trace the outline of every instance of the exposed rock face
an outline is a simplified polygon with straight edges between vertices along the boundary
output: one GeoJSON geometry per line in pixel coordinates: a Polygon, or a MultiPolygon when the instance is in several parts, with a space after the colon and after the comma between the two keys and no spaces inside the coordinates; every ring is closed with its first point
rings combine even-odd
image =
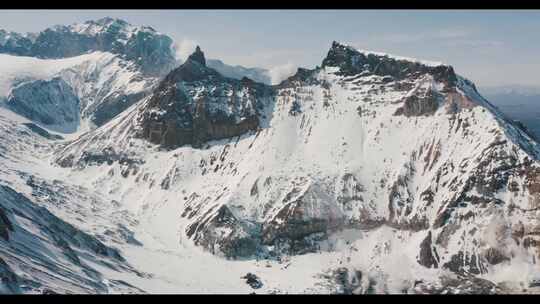
{"type": "Polygon", "coordinates": [[[133,94],[116,96],[112,96],[103,100],[93,111],[92,122],[98,126],[101,126],[115,117],[130,106],[139,101],[146,96],[150,92],[144,91],[133,94]]]}
{"type": "Polygon", "coordinates": [[[263,285],[263,284],[260,279],[256,275],[251,273],[247,273],[246,275],[242,277],[242,278],[246,280],[246,283],[252,287],[254,289],[258,289],[262,287],[263,285]]]}
{"type": "Polygon", "coordinates": [[[495,248],[488,248],[485,253],[484,255],[486,260],[489,264],[496,265],[506,261],[510,261],[510,258],[504,255],[499,249],[495,248]]]}
{"type": "Polygon", "coordinates": [[[206,66],[206,60],[204,54],[201,50],[199,46],[196,46],[195,52],[191,54],[188,58],[188,60],[191,60],[198,63],[203,66],[206,66]]]}
{"type": "Polygon", "coordinates": [[[363,293],[362,286],[363,275],[361,271],[355,270],[357,271],[351,271],[347,268],[343,267],[337,269],[332,272],[332,274],[339,288],[338,293],[341,294],[358,294],[363,293]]]}
{"type": "Polygon", "coordinates": [[[256,227],[250,226],[238,220],[226,205],[222,205],[215,213],[206,213],[204,217],[199,221],[195,222],[187,228],[186,233],[188,237],[192,237],[195,243],[206,248],[215,254],[221,254],[228,258],[248,257],[254,255],[258,249],[258,242],[256,234],[256,227]]]}
{"type": "Polygon", "coordinates": [[[418,263],[428,268],[438,268],[439,258],[436,249],[432,244],[432,234],[430,230],[426,237],[420,245],[420,251],[419,256],[418,263]]]}
{"type": "Polygon", "coordinates": [[[310,70],[302,68],[298,68],[297,72],[293,75],[282,81],[277,87],[280,88],[288,88],[295,87],[299,85],[310,85],[308,84],[316,85],[321,83],[314,76],[319,69],[310,70]]]}
{"type": "Polygon", "coordinates": [[[16,87],[12,90],[7,103],[10,109],[23,116],[46,125],[62,125],[70,129],[75,129],[79,122],[79,100],[71,88],[61,77],[56,77],[48,81],[46,80],[40,80],[24,83],[16,87]]]}
{"type": "Polygon", "coordinates": [[[106,51],[123,55],[125,59],[135,61],[147,75],[160,75],[169,71],[174,66],[175,60],[172,48],[172,39],[165,35],[158,33],[150,27],[135,27],[123,20],[106,17],[95,21],[88,21],[84,23],[67,26],[56,26],[45,30],[35,35],[32,39],[19,35],[11,35],[5,44],[1,44],[1,37],[7,34],[0,32],[0,52],[24,56],[30,56],[42,58],[61,58],[77,56],[92,51],[106,51]]]}
{"type": "Polygon", "coordinates": [[[485,268],[483,268],[483,264],[478,260],[479,258],[476,254],[464,253],[463,251],[459,251],[458,253],[451,256],[451,260],[445,263],[443,267],[448,269],[456,273],[465,275],[470,274],[476,275],[481,274],[486,272],[485,268]]]}
{"type": "Polygon", "coordinates": [[[339,208],[328,202],[331,199],[317,190],[317,185],[304,189],[297,187],[287,194],[283,201],[284,205],[267,222],[263,224],[262,237],[263,243],[269,245],[277,245],[278,249],[295,254],[309,252],[317,249],[317,241],[326,238],[327,234],[339,228],[343,227],[344,222],[344,218],[339,208]]]}
{"type": "Polygon", "coordinates": [[[438,96],[432,89],[428,89],[423,95],[414,94],[406,97],[404,103],[402,107],[396,110],[395,115],[403,115],[408,117],[413,116],[432,115],[438,108],[439,103],[438,100],[438,96]]]}
{"type": "Polygon", "coordinates": [[[5,241],[9,241],[9,232],[12,232],[14,228],[6,214],[4,210],[0,208],[0,237],[4,239],[5,241]]]}
{"type": "Polygon", "coordinates": [[[199,147],[211,140],[223,139],[241,135],[249,131],[256,131],[260,123],[258,113],[264,106],[264,100],[271,92],[270,87],[256,83],[246,78],[239,80],[224,77],[212,69],[206,67],[203,53],[198,46],[196,50],[184,64],[170,73],[159,85],[152,95],[140,118],[140,122],[142,126],[142,136],[153,143],[159,144],[166,148],[173,148],[187,144],[199,147]]]}
{"type": "Polygon", "coordinates": [[[441,284],[432,285],[421,282],[414,287],[414,292],[418,294],[478,294],[482,295],[504,293],[504,289],[492,282],[484,279],[473,277],[460,277],[458,278],[443,278],[441,284]]]}
{"type": "Polygon", "coordinates": [[[388,56],[368,53],[367,55],[359,52],[352,48],[334,41],[332,46],[322,64],[323,67],[327,66],[340,67],[340,72],[344,75],[355,75],[364,72],[382,76],[391,76],[398,80],[408,77],[414,77],[424,74],[430,74],[438,81],[443,82],[449,86],[455,85],[457,78],[451,66],[440,65],[438,66],[430,66],[417,62],[413,62],[409,60],[403,60],[392,58],[388,56]]]}
{"type": "Polygon", "coordinates": [[[9,265],[0,257],[0,294],[11,294],[19,292],[19,283],[20,279],[13,271],[9,265]]]}

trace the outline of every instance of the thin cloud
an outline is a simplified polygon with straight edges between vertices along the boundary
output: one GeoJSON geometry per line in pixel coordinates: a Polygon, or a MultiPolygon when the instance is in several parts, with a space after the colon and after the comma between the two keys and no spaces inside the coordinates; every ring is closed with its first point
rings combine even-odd
{"type": "Polygon", "coordinates": [[[451,46],[458,47],[479,48],[492,48],[501,47],[505,44],[501,41],[493,40],[489,40],[467,39],[458,39],[456,40],[450,40],[445,42],[446,45],[451,46]]]}
{"type": "Polygon", "coordinates": [[[268,73],[271,79],[271,83],[274,84],[278,84],[282,81],[291,76],[295,73],[298,67],[294,64],[290,62],[285,64],[273,67],[269,69],[268,73]]]}
{"type": "Polygon", "coordinates": [[[175,43],[173,46],[177,60],[184,61],[193,53],[195,49],[198,44],[195,40],[185,38],[180,41],[175,43]]]}

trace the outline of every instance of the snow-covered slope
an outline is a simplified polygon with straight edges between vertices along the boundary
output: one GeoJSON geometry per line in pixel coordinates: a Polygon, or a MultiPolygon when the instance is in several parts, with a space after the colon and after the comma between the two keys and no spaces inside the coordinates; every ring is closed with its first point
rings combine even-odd
{"type": "MultiPolygon", "coordinates": [[[[80,229],[80,225],[71,225],[48,210],[75,210],[68,217],[76,222],[84,218],[84,209],[76,207],[77,201],[88,207],[89,199],[81,189],[73,188],[66,189],[62,181],[49,179],[45,181],[40,177],[52,172],[50,166],[43,166],[43,157],[49,153],[52,146],[49,133],[43,129],[38,133],[29,121],[4,109],[0,109],[0,160],[1,164],[0,169],[0,293],[97,293],[120,292],[142,292],[136,288],[120,281],[109,281],[97,270],[102,268],[136,274],[137,273],[125,260],[114,245],[106,245],[90,231],[85,232],[80,229]],[[68,197],[60,191],[55,191],[54,187],[69,191],[74,195],[68,197]]],[[[97,209],[106,207],[105,202],[95,201],[97,209]]]]}
{"type": "Polygon", "coordinates": [[[129,292],[266,293],[340,293],[539,292],[533,280],[539,276],[540,240],[540,150],[538,144],[480,95],[472,82],[457,75],[449,65],[361,50],[334,42],[320,68],[301,70],[276,86],[243,77],[245,73],[265,73],[207,61],[199,47],[183,64],[160,79],[160,75],[172,68],[170,39],[146,27],[135,27],[119,19],[106,18],[68,26],[58,26],[30,36],[0,31],[0,56],[0,270],[2,293],[68,292],[117,293],[129,292]]]}
{"type": "MultiPolygon", "coordinates": [[[[201,97],[197,93],[230,81],[216,76],[211,71],[200,74],[171,73],[177,92],[170,96],[169,85],[158,86],[152,95],[142,100],[105,125],[70,142],[55,152],[54,163],[65,168],[66,179],[89,189],[97,189],[140,219],[134,234],[153,255],[162,248],[172,255],[179,254],[169,263],[194,270],[208,260],[216,261],[216,269],[229,265],[253,272],[266,283],[261,292],[501,292],[535,290],[529,283],[539,272],[539,153],[538,144],[479,95],[471,82],[455,74],[452,67],[374,53],[365,53],[334,42],[320,69],[303,70],[277,86],[268,87],[274,97],[255,112],[260,120],[256,129],[248,128],[233,137],[208,141],[194,149],[190,144],[177,147],[151,144],[139,132],[146,113],[153,111],[152,100],[161,97],[170,98],[170,107],[161,108],[160,115],[171,115],[176,103],[196,104],[201,97]],[[200,260],[187,253],[202,250],[215,255],[213,259],[202,253],[200,260]],[[258,260],[266,260],[272,270],[266,270],[255,267],[258,260]],[[312,265],[309,271],[304,268],[307,262],[312,265]]],[[[202,274],[195,274],[190,280],[175,280],[181,290],[210,291],[210,287],[194,286],[202,274]]],[[[243,291],[236,272],[229,277],[225,270],[218,278],[230,278],[230,290],[243,291]]],[[[141,262],[142,253],[131,256],[142,267],[161,273],[166,269],[141,262]]],[[[224,287],[216,283],[214,291],[224,287]]]]}
{"type": "Polygon", "coordinates": [[[82,132],[103,124],[143,97],[158,80],[154,77],[145,77],[133,62],[122,60],[119,56],[106,52],[94,52],[89,54],[63,59],[44,59],[0,54],[0,100],[4,100],[4,105],[24,116],[51,129],[65,133],[82,132]]]}

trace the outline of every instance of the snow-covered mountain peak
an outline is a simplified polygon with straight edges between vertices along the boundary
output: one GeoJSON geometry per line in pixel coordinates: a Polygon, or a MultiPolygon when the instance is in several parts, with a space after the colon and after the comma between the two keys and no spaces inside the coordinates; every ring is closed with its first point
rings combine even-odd
{"type": "Polygon", "coordinates": [[[106,34],[108,32],[112,32],[120,34],[124,37],[130,37],[138,32],[147,32],[151,34],[162,35],[155,31],[152,27],[146,26],[135,26],[124,20],[116,18],[105,17],[100,19],[87,21],[83,23],[75,23],[69,26],[61,26],[53,27],[53,29],[58,30],[70,31],[91,36],[102,35],[106,34]]]}
{"type": "Polygon", "coordinates": [[[372,56],[392,59],[400,61],[406,61],[415,63],[419,63],[423,65],[434,67],[441,66],[450,66],[442,62],[425,60],[409,57],[402,56],[376,51],[356,48],[347,44],[341,43],[333,40],[330,50],[332,52],[338,52],[345,49],[356,53],[360,53],[366,56],[372,55],[372,56]]]}
{"type": "Polygon", "coordinates": [[[396,56],[378,52],[359,50],[347,45],[334,41],[327,55],[322,62],[322,67],[335,67],[339,68],[339,73],[346,75],[351,75],[363,73],[369,73],[382,76],[391,76],[400,79],[411,77],[427,73],[431,74],[435,77],[437,81],[445,81],[451,84],[455,83],[456,77],[453,67],[444,64],[418,60],[411,58],[396,56]]]}
{"type": "Polygon", "coordinates": [[[160,76],[170,71],[176,64],[174,52],[172,48],[172,39],[166,35],[158,33],[150,27],[144,26],[134,26],[125,21],[106,17],[102,19],[69,25],[57,25],[33,35],[25,35],[0,33],[0,53],[4,53],[22,56],[29,56],[47,59],[52,58],[56,59],[77,56],[95,51],[109,52],[120,55],[125,59],[133,62],[138,65],[145,74],[151,76],[160,76]]]}
{"type": "Polygon", "coordinates": [[[131,24],[126,21],[122,19],[109,17],[105,17],[95,20],[90,20],[85,23],[92,23],[104,26],[109,26],[114,25],[112,24],[119,25],[124,27],[128,26],[131,26],[131,24]]]}

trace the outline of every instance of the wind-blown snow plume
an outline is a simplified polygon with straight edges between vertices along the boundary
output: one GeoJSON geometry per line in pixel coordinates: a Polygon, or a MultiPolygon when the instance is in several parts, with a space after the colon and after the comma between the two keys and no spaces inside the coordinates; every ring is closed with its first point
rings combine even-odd
{"type": "Polygon", "coordinates": [[[269,73],[271,79],[271,83],[274,84],[278,84],[282,81],[291,76],[296,72],[297,68],[297,66],[290,62],[288,62],[288,63],[271,68],[268,73],[269,73]]]}
{"type": "Polygon", "coordinates": [[[189,38],[185,38],[180,41],[175,42],[173,46],[173,48],[175,52],[176,60],[185,61],[188,57],[195,49],[198,44],[195,40],[187,39],[189,38]]]}

